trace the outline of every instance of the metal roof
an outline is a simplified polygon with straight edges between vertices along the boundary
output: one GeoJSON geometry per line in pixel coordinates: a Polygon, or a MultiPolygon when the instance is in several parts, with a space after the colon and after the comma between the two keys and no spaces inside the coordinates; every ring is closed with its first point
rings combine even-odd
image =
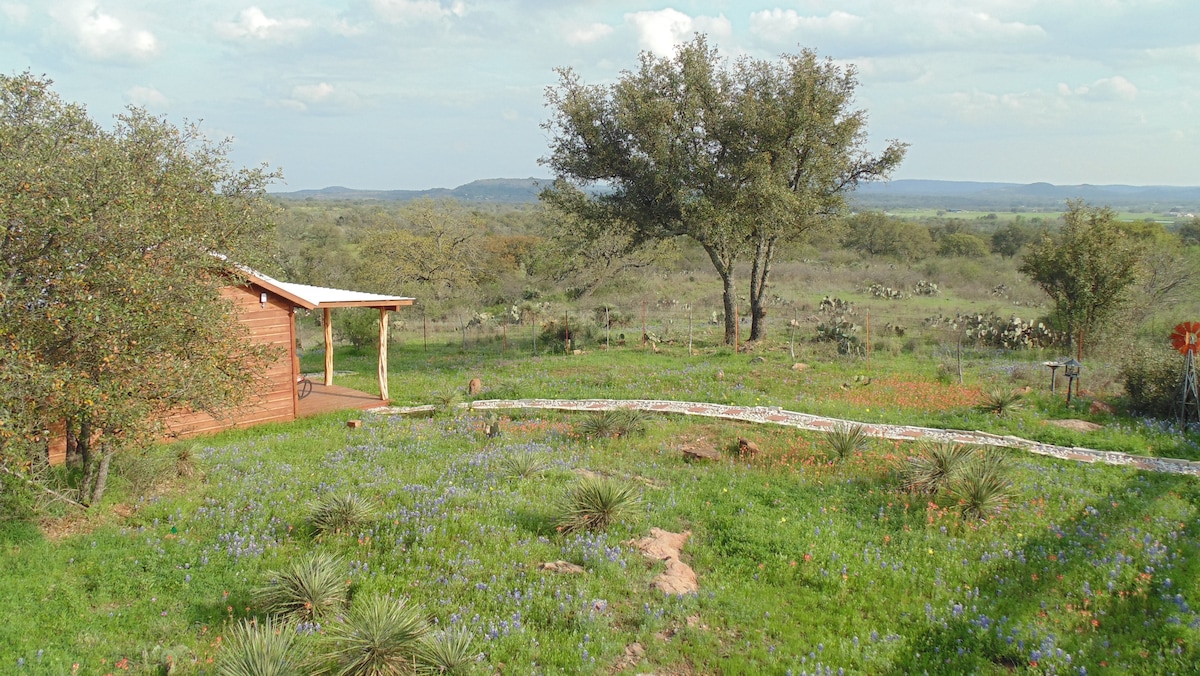
{"type": "Polygon", "coordinates": [[[292,302],[297,306],[309,309],[347,307],[365,307],[396,310],[413,304],[414,299],[409,297],[385,295],[307,285],[280,281],[266,275],[242,266],[238,266],[251,282],[292,302]]]}

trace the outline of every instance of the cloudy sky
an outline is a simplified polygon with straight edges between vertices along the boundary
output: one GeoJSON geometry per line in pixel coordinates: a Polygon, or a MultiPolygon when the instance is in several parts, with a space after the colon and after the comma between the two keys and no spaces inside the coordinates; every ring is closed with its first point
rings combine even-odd
{"type": "Polygon", "coordinates": [[[0,0],[0,70],[11,75],[26,70],[50,76],[62,97],[85,104],[95,119],[104,120],[132,103],[177,121],[200,120],[210,136],[234,138],[233,159],[241,165],[268,163],[283,170],[286,180],[277,191],[336,186],[377,189],[452,187],[480,178],[546,176],[536,160],[546,153],[544,88],[555,82],[554,67],[571,65],[588,83],[610,83],[645,50],[664,55],[699,31],[726,55],[768,58],[805,46],[859,69],[858,105],[869,111],[872,146],[879,150],[890,137],[910,142],[909,156],[895,177],[986,181],[1200,185],[1200,2],[1193,0],[836,0],[664,2],[616,0],[0,0]]]}

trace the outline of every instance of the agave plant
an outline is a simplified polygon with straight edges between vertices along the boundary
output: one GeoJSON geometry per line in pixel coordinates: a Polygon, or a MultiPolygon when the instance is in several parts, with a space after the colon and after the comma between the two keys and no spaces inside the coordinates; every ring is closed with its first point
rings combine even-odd
{"type": "Polygon", "coordinates": [[[273,614],[301,621],[310,621],[329,612],[339,609],[345,605],[348,591],[346,569],[341,559],[324,553],[316,552],[290,562],[289,566],[281,570],[271,572],[266,583],[252,591],[252,596],[257,603],[273,614]]]}
{"type": "Polygon", "coordinates": [[[970,446],[954,443],[936,442],[925,445],[921,455],[910,458],[903,472],[904,485],[907,490],[918,493],[937,494],[970,462],[976,451],[970,446]]]}
{"type": "Polygon", "coordinates": [[[321,496],[312,508],[310,520],[318,532],[330,532],[347,531],[372,521],[375,517],[375,506],[368,500],[354,493],[338,494],[327,493],[321,496]]]}
{"type": "Polygon", "coordinates": [[[269,619],[263,620],[244,619],[231,627],[225,634],[223,643],[217,657],[217,672],[223,676],[288,676],[303,672],[303,657],[296,645],[297,632],[289,625],[269,619]]]}
{"type": "Polygon", "coordinates": [[[988,390],[984,393],[982,401],[976,406],[982,412],[1003,416],[1024,406],[1023,394],[1018,391],[1001,387],[996,387],[988,390]]]}
{"type": "Polygon", "coordinates": [[[327,625],[327,638],[331,646],[327,654],[337,665],[333,672],[339,676],[369,676],[410,673],[414,670],[418,652],[429,629],[420,606],[407,604],[404,600],[381,595],[367,597],[356,603],[342,622],[327,625]]]}
{"type": "Polygon", "coordinates": [[[601,531],[631,514],[640,501],[640,497],[635,488],[631,485],[600,477],[584,477],[568,489],[563,499],[557,526],[560,532],[568,533],[586,530],[601,531]]]}
{"type": "Polygon", "coordinates": [[[840,462],[858,453],[865,452],[869,445],[869,439],[864,427],[860,425],[840,424],[831,429],[824,440],[828,454],[836,460],[840,462]]]}
{"type": "Polygon", "coordinates": [[[1013,494],[1013,485],[1006,472],[1006,460],[997,453],[989,453],[965,466],[948,486],[948,494],[957,501],[959,511],[964,518],[982,519],[996,512],[1006,504],[1013,494]]]}
{"type": "Polygon", "coordinates": [[[452,628],[447,630],[428,635],[421,642],[417,649],[418,672],[429,675],[442,674],[454,676],[468,673],[479,657],[478,651],[475,650],[473,638],[469,631],[463,628],[452,628]]]}

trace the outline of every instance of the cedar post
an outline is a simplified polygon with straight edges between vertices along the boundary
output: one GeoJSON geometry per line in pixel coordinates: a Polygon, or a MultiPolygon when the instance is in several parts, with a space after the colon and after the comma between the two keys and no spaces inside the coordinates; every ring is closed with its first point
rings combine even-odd
{"type": "Polygon", "coordinates": [[[323,308],[323,315],[324,341],[325,349],[324,386],[333,386],[333,339],[330,308],[323,308]]]}
{"type": "Polygon", "coordinates": [[[385,401],[389,400],[388,381],[388,334],[389,312],[386,308],[380,308],[379,325],[379,341],[378,374],[380,393],[380,398],[385,401]]]}

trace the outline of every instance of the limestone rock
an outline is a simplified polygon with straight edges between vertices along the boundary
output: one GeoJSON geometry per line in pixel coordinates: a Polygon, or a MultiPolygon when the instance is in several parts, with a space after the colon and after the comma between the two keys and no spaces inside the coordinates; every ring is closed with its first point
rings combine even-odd
{"type": "Polygon", "coordinates": [[[739,437],[738,440],[738,451],[741,456],[748,458],[754,458],[759,454],[760,450],[758,446],[753,441],[739,437]]]}
{"type": "Polygon", "coordinates": [[[721,456],[720,452],[709,442],[702,437],[695,439],[682,442],[679,448],[685,459],[689,461],[702,460],[719,460],[721,456]]]}
{"type": "Polygon", "coordinates": [[[1103,426],[1095,423],[1076,419],[1067,419],[1063,420],[1052,420],[1044,421],[1048,424],[1054,425],[1066,429],[1085,433],[1095,431],[1103,428],[1103,426]]]}
{"type": "Polygon", "coordinates": [[[794,363],[791,368],[794,371],[801,372],[806,370],[810,368],[809,364],[803,363],[794,363]]]}
{"type": "Polygon", "coordinates": [[[480,378],[473,378],[469,381],[467,389],[468,395],[477,395],[482,391],[483,386],[480,378]]]}
{"type": "Polygon", "coordinates": [[[698,582],[695,573],[689,566],[678,559],[672,558],[667,560],[667,569],[653,580],[652,585],[666,594],[683,595],[698,592],[698,582]]]}
{"type": "Polygon", "coordinates": [[[561,560],[552,562],[546,562],[539,565],[538,568],[545,571],[569,574],[583,574],[587,571],[580,566],[564,561],[561,560]]]}

